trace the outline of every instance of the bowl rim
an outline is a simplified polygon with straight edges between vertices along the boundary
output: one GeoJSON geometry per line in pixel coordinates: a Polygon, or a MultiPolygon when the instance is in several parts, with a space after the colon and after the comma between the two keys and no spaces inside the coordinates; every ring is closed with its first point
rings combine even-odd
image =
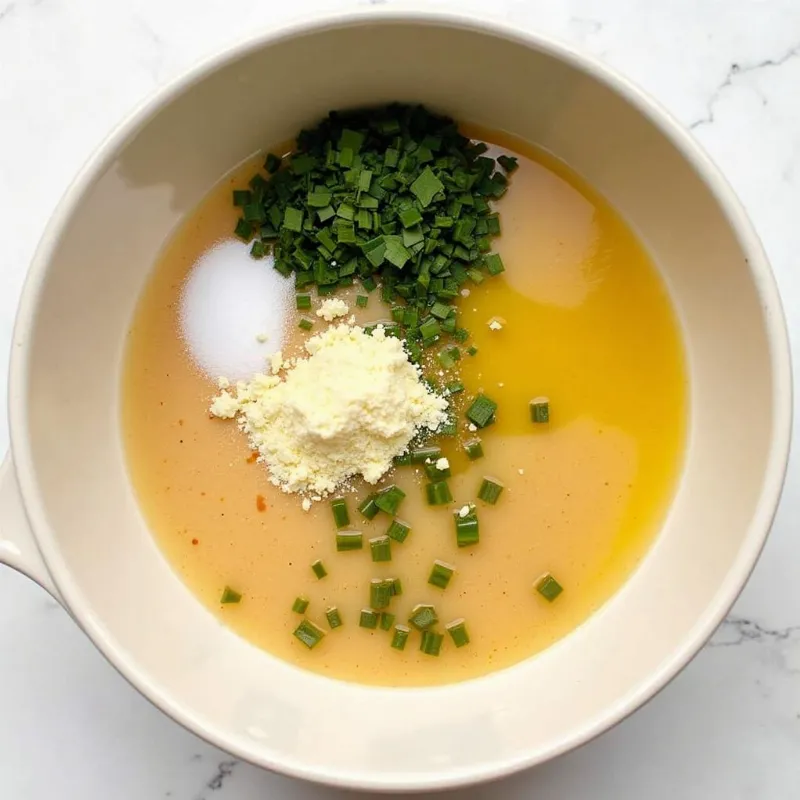
{"type": "Polygon", "coordinates": [[[67,189],[46,226],[29,267],[15,321],[9,372],[9,424],[11,445],[21,497],[37,545],[56,588],[71,614],[108,662],[145,698],[189,731],[217,747],[255,765],[297,778],[332,786],[375,791],[423,791],[458,787],[493,780],[547,761],[584,744],[613,727],[658,694],[683,669],[709,639],[743,589],[761,553],[778,506],[788,460],[792,417],[792,379],[788,334],[776,282],[755,229],[726,179],[692,135],[673,115],[632,82],[601,61],[551,36],[517,28],[489,16],[445,8],[373,7],[308,14],[269,30],[261,30],[224,44],[145,97],[97,147],[67,189]],[[493,759],[459,772],[385,779],[352,771],[338,773],[309,764],[298,766],[267,755],[258,759],[234,746],[223,734],[208,727],[128,661],[127,656],[112,643],[102,625],[81,601],[79,589],[55,546],[57,536],[45,517],[28,435],[29,421],[25,400],[30,367],[29,334],[36,322],[39,300],[55,247],[84,193],[121,148],[165,106],[220,69],[259,50],[310,33],[373,25],[416,24],[470,31],[500,38],[561,60],[621,96],[667,138],[709,189],[747,257],[750,274],[763,308],[774,390],[772,435],[761,492],[744,541],[722,585],[669,661],[643,681],[639,691],[607,709],[600,717],[547,750],[511,759],[493,759]]]}

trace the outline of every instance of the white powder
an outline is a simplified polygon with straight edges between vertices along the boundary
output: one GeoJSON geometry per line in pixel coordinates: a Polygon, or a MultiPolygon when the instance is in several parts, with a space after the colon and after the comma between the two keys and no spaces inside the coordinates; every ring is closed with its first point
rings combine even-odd
{"type": "Polygon", "coordinates": [[[232,379],[245,378],[262,369],[265,359],[282,346],[288,313],[294,292],[294,283],[274,271],[272,257],[257,260],[252,258],[245,243],[231,240],[217,244],[200,258],[189,274],[180,300],[180,321],[183,335],[193,359],[203,371],[211,377],[222,375],[232,379]]]}
{"type": "Polygon", "coordinates": [[[333,491],[351,476],[361,474],[368,483],[376,483],[392,465],[392,458],[405,452],[411,439],[422,429],[434,431],[446,420],[447,401],[423,385],[419,369],[410,363],[400,340],[386,335],[380,325],[370,336],[359,326],[338,324],[309,339],[305,346],[309,357],[290,365],[283,380],[275,375],[256,374],[251,381],[237,383],[236,396],[223,388],[211,406],[212,414],[225,418],[238,416],[241,427],[269,469],[272,482],[286,492],[311,492],[313,501],[333,491]]]}

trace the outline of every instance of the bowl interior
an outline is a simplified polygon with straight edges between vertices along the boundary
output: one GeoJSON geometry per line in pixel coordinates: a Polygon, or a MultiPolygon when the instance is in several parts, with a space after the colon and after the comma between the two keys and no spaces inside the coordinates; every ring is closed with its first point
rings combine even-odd
{"type": "Polygon", "coordinates": [[[620,83],[613,88],[569,56],[484,26],[388,16],[309,28],[263,41],[198,72],[188,85],[170,91],[114,136],[71,192],[43,242],[28,307],[27,356],[12,383],[16,458],[37,501],[34,516],[44,555],[70,607],[102,649],[157,703],[208,739],[257,763],[311,778],[365,787],[422,788],[487,777],[552,756],[606,727],[653,692],[693,650],[739,588],[759,549],[766,523],[758,507],[775,424],[775,388],[768,315],[746,259],[760,256],[756,242],[737,239],[732,222],[749,229],[734,207],[726,213],[711,188],[681,151],[680,137],[670,140],[650,118],[646,103],[620,83]],[[166,237],[225,171],[263,146],[282,141],[333,108],[394,100],[420,101],[454,116],[521,136],[559,155],[605,194],[641,236],[664,274],[683,326],[691,379],[691,426],[685,468],[671,512],[653,549],[623,590],[586,624],[546,653],[502,673],[451,687],[400,691],[346,685],[299,671],[250,646],[220,625],[188,592],[159,553],[144,524],[128,481],[118,428],[120,366],[124,340],[138,294],[166,237]]]}

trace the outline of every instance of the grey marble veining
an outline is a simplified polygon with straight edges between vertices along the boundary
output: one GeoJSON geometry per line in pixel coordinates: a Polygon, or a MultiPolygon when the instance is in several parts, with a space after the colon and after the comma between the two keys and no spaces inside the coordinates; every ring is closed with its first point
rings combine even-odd
{"type": "MultiPolygon", "coordinates": [[[[796,533],[800,510],[800,475],[795,448],[785,492],[769,544],[751,580],[731,614],[696,661],[644,709],[591,745],[535,771],[461,793],[471,800],[493,797],[561,800],[790,800],[800,796],[800,544],[796,533]]],[[[800,224],[800,102],[800,5],[794,0],[574,0],[500,0],[494,4],[462,0],[457,7],[476,9],[555,36],[606,60],[648,90],[697,135],[737,190],[762,236],[784,298],[794,350],[800,353],[800,224]]],[[[77,169],[112,126],[146,94],[219,46],[297,13],[355,5],[336,0],[302,0],[286,6],[255,0],[197,3],[186,0],[0,0],[0,361],[0,376],[6,373],[14,312],[28,263],[45,222],[77,169]]],[[[347,793],[308,786],[240,763],[184,731],[148,704],[104,661],[56,603],[21,576],[0,569],[0,798],[11,800],[252,800],[264,798],[331,800],[347,793]]],[[[4,391],[0,396],[0,452],[7,444],[4,391]]]]}

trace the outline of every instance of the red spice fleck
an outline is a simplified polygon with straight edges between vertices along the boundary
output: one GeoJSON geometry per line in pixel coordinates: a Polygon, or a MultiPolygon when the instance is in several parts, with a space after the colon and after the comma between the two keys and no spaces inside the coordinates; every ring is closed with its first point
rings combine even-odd
{"type": "Polygon", "coordinates": [[[254,463],[257,459],[259,455],[258,451],[254,451],[247,457],[246,462],[249,463],[254,463]]]}
{"type": "Polygon", "coordinates": [[[259,512],[263,512],[267,509],[267,505],[263,496],[259,494],[256,497],[256,507],[259,512]]]}
{"type": "Polygon", "coordinates": [[[193,538],[192,541],[192,545],[197,545],[199,544],[199,540],[195,538],[193,538]]]}

